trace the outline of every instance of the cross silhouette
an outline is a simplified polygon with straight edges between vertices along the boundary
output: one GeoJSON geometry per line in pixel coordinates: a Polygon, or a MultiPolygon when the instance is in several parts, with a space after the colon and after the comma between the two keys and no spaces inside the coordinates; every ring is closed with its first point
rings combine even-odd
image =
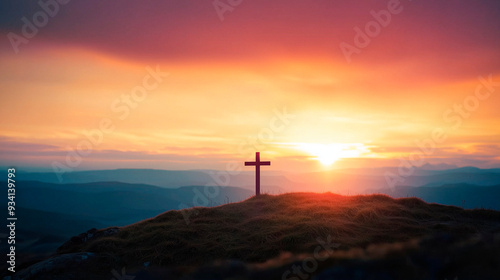
{"type": "Polygon", "coordinates": [[[269,166],[271,165],[270,161],[260,161],[260,152],[256,152],[256,158],[254,162],[245,162],[245,166],[256,166],[256,196],[260,195],[260,165],[269,166]]]}

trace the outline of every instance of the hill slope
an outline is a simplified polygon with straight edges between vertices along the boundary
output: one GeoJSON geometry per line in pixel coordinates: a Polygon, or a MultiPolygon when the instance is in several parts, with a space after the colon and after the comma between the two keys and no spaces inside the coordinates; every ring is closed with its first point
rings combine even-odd
{"type": "MultiPolygon", "coordinates": [[[[138,273],[153,273],[157,269],[166,269],[170,279],[174,279],[185,273],[197,273],[202,265],[219,260],[223,263],[214,267],[227,266],[227,260],[238,260],[244,268],[248,263],[255,270],[272,270],[269,275],[282,275],[290,265],[304,258],[318,258],[329,252],[326,260],[311,273],[317,275],[338,264],[338,259],[348,256],[360,262],[366,252],[377,248],[378,255],[416,245],[413,241],[428,236],[447,234],[457,240],[477,234],[490,235],[500,230],[500,212],[489,210],[464,210],[460,208],[427,203],[415,198],[393,199],[384,195],[356,196],[349,197],[332,194],[292,193],[278,196],[261,195],[242,202],[210,208],[198,208],[181,211],[168,211],[156,217],[126,227],[89,232],[73,238],[58,249],[60,254],[91,252],[87,265],[78,264],[77,272],[92,273],[93,277],[101,274],[104,280],[112,278],[111,271],[124,267],[138,273]],[[395,242],[407,242],[400,246],[384,245],[395,242]],[[251,265],[251,263],[265,263],[260,265],[251,265]]],[[[75,269],[65,263],[66,270],[57,268],[61,276],[68,277],[67,273],[75,273],[75,269]]],[[[235,269],[243,273],[240,277],[254,279],[241,267],[235,269]]],[[[52,272],[51,279],[58,279],[52,272]]],[[[493,258],[500,259],[497,253],[493,258]]],[[[395,279],[391,278],[371,278],[376,279],[395,279]]]]}

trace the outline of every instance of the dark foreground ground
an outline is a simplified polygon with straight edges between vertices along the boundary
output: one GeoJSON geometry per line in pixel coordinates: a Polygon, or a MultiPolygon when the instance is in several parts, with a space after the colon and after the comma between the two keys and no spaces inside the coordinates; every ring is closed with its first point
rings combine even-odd
{"type": "Polygon", "coordinates": [[[61,246],[56,254],[50,258],[34,264],[25,264],[22,270],[13,275],[11,279],[235,279],[489,279],[500,279],[500,212],[488,210],[464,210],[460,208],[426,203],[416,198],[394,199],[381,195],[357,196],[342,196],[331,194],[294,193],[277,196],[264,195],[241,202],[210,208],[200,208],[183,211],[169,211],[154,218],[125,227],[92,230],[73,238],[61,246]]]}

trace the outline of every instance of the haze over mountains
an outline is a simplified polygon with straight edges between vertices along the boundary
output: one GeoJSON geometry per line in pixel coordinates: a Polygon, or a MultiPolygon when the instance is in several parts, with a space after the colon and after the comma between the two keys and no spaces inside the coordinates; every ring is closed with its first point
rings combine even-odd
{"type": "MultiPolygon", "coordinates": [[[[254,171],[244,171],[237,173],[213,170],[167,170],[145,169],[117,169],[115,170],[102,170],[80,171],[65,173],[61,176],[62,180],[53,172],[19,172],[19,178],[23,181],[36,181],[60,184],[73,184],[103,182],[120,182],[132,184],[145,184],[168,188],[197,185],[202,186],[208,185],[213,186],[228,186],[245,188],[254,190],[254,171]]],[[[320,172],[299,173],[277,172],[262,172],[262,186],[268,189],[268,192],[285,192],[310,190],[310,182],[326,184],[322,186],[328,190],[339,192],[345,191],[362,193],[367,191],[390,188],[385,177],[387,173],[398,175],[400,172],[397,167],[380,168],[343,169],[320,172]]],[[[500,169],[482,169],[474,167],[466,167],[447,169],[439,169],[440,166],[425,165],[419,168],[414,168],[410,176],[403,176],[404,180],[400,185],[417,187],[422,186],[437,186],[462,183],[488,186],[500,184],[500,169]]]]}
{"type": "MultiPolygon", "coordinates": [[[[184,186],[203,186],[207,185],[214,186],[230,186],[246,188],[253,190],[254,186],[254,172],[248,171],[233,175],[223,171],[209,170],[167,170],[145,169],[117,169],[113,170],[102,170],[80,171],[65,173],[61,177],[61,181],[55,172],[19,172],[19,178],[24,181],[36,181],[59,184],[76,184],[100,182],[119,182],[131,184],[145,184],[168,188],[176,188],[184,186]]],[[[268,186],[275,185],[290,185],[290,181],[282,175],[264,175],[268,186]]]]}

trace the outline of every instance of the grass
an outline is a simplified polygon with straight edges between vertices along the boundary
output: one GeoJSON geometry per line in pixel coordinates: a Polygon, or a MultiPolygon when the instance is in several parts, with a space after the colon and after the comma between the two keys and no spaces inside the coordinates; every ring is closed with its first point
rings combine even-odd
{"type": "Polygon", "coordinates": [[[120,264],[129,267],[138,267],[149,261],[153,266],[170,267],[193,267],[219,260],[237,260],[247,263],[262,263],[281,258],[285,251],[295,255],[311,253],[318,244],[316,239],[331,236],[333,242],[340,244],[340,251],[368,250],[372,246],[385,243],[404,242],[430,235],[442,233],[452,233],[456,236],[469,236],[476,233],[486,233],[498,228],[500,224],[500,212],[488,210],[466,210],[456,207],[433,204],[428,204],[417,198],[394,199],[385,195],[342,196],[330,193],[319,194],[313,193],[292,193],[275,196],[263,195],[240,202],[211,208],[197,208],[197,214],[190,215],[190,224],[186,223],[180,211],[168,211],[154,218],[124,227],[115,235],[91,240],[83,244],[61,247],[58,253],[81,252],[92,252],[109,257],[120,264]]]}

